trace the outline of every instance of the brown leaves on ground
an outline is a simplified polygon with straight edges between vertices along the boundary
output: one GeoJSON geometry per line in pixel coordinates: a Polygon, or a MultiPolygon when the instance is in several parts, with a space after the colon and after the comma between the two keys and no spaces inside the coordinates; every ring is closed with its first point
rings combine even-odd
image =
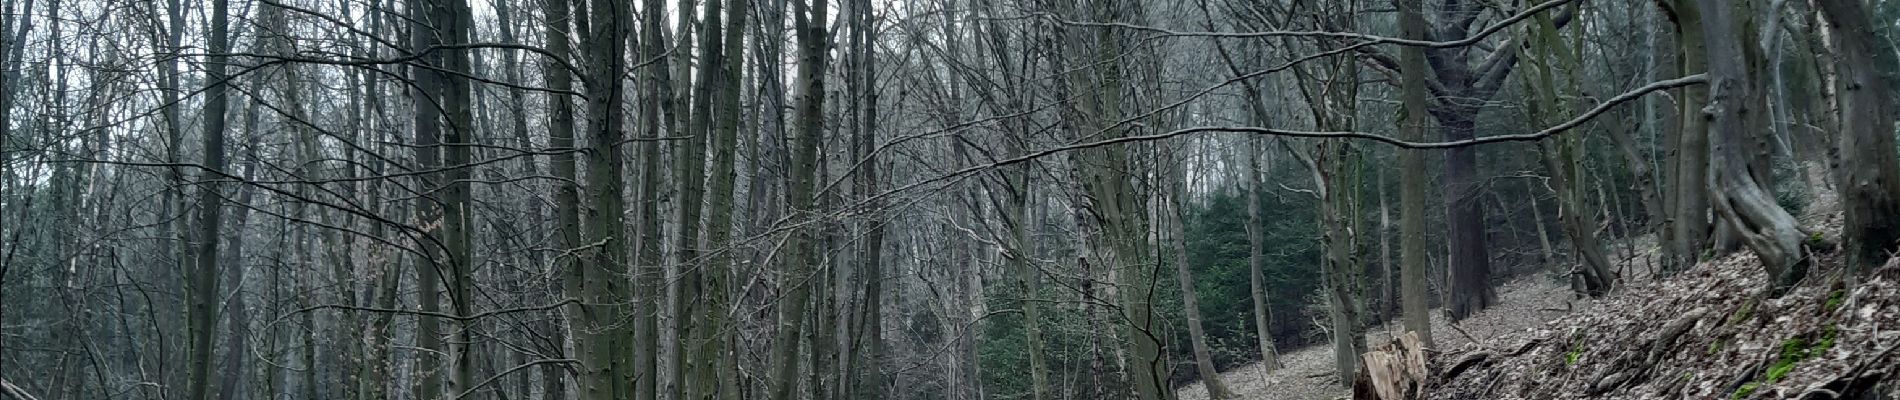
{"type": "Polygon", "coordinates": [[[1831,268],[1840,263],[1825,254],[1813,264],[1822,267],[1792,292],[1777,299],[1761,295],[1768,283],[1760,262],[1744,252],[1698,265],[1674,277],[1636,284],[1580,312],[1540,327],[1433,357],[1434,376],[1427,396],[1434,399],[1548,399],[1571,398],[1634,399],[1814,399],[1856,398],[1883,383],[1891,396],[1900,392],[1900,309],[1900,260],[1861,278],[1861,284],[1848,289],[1831,268]]]}

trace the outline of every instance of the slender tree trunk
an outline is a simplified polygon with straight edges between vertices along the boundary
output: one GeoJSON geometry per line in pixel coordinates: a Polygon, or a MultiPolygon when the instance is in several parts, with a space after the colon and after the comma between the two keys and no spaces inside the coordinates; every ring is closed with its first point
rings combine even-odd
{"type": "MultiPolygon", "coordinates": [[[[191,348],[189,400],[211,400],[211,370],[217,311],[215,304],[219,294],[219,234],[224,194],[215,179],[201,185],[198,198],[196,267],[191,277],[191,348]]],[[[211,55],[207,57],[205,100],[203,115],[203,165],[209,171],[222,172],[226,169],[225,144],[228,83],[226,72],[229,21],[228,0],[213,0],[206,45],[211,55]]]]}
{"type": "Polygon", "coordinates": [[[739,399],[739,371],[733,347],[737,337],[732,332],[732,285],[736,273],[731,239],[733,204],[735,194],[737,137],[741,122],[740,96],[745,49],[743,39],[750,0],[734,0],[729,6],[720,66],[723,70],[712,83],[715,120],[711,128],[712,168],[710,173],[707,232],[711,252],[701,264],[705,283],[704,327],[698,328],[695,338],[699,346],[693,378],[695,398],[729,400],[739,399]]]}
{"type": "Polygon", "coordinates": [[[1261,360],[1267,370],[1272,371],[1282,367],[1274,341],[1272,325],[1273,315],[1269,304],[1268,283],[1265,277],[1265,222],[1261,206],[1261,190],[1263,170],[1261,139],[1249,138],[1247,151],[1248,165],[1246,197],[1248,214],[1247,232],[1249,243],[1249,270],[1254,323],[1261,360]]]}
{"type": "MultiPolygon", "coordinates": [[[[828,17],[826,1],[793,0],[794,31],[797,37],[798,49],[797,76],[795,84],[798,99],[795,111],[793,161],[791,168],[792,179],[788,190],[789,212],[804,217],[817,203],[814,191],[814,178],[823,131],[823,118],[828,40],[825,23],[828,17]]],[[[787,293],[779,302],[778,323],[771,355],[770,400],[794,400],[799,386],[797,352],[803,323],[811,306],[812,288],[809,282],[817,279],[815,268],[820,258],[812,248],[818,242],[812,239],[816,233],[809,226],[791,229],[785,248],[787,272],[783,286],[787,293]]],[[[822,364],[812,368],[825,368],[822,364]]]]}
{"type": "MultiPolygon", "coordinates": [[[[577,254],[566,254],[580,251],[588,245],[583,241],[579,215],[581,204],[579,189],[576,183],[578,168],[575,153],[575,118],[571,101],[566,95],[551,94],[547,96],[549,148],[568,151],[551,156],[551,169],[554,175],[555,209],[558,248],[564,249],[553,265],[557,273],[550,273],[553,286],[565,289],[567,279],[580,279],[577,273],[584,264],[577,254]]],[[[568,37],[575,17],[570,12],[570,0],[542,0],[542,12],[545,19],[544,35],[549,56],[543,56],[540,66],[546,85],[552,90],[573,90],[573,77],[563,61],[574,59],[568,37]]],[[[549,364],[541,368],[543,383],[543,400],[566,400],[565,366],[549,364]]],[[[557,349],[564,347],[563,326],[559,323],[548,324],[554,345],[557,349]]],[[[585,315],[577,313],[590,307],[568,307],[568,317],[576,323],[568,325],[577,328],[592,328],[578,324],[585,315]]],[[[593,370],[585,362],[593,359],[584,359],[577,369],[584,372],[593,370]]],[[[569,299],[581,299],[577,294],[557,291],[569,299]]],[[[577,340],[582,337],[577,330],[566,330],[577,340]]],[[[585,350],[577,342],[576,351],[585,350]]],[[[586,375],[583,379],[591,378],[595,375],[586,375]]]]}
{"type": "MultiPolygon", "coordinates": [[[[1612,267],[1597,236],[1587,205],[1587,191],[1583,189],[1579,152],[1581,144],[1574,135],[1540,141],[1540,145],[1558,201],[1560,223],[1582,262],[1582,266],[1571,274],[1579,291],[1591,297],[1604,296],[1612,287],[1612,267]]],[[[1555,25],[1547,15],[1533,18],[1533,32],[1528,36],[1527,57],[1535,69],[1524,77],[1526,91],[1534,96],[1528,111],[1531,119],[1541,125],[1552,125],[1568,119],[1570,113],[1563,111],[1575,108],[1566,105],[1560,98],[1575,98],[1580,91],[1575,78],[1568,70],[1582,65],[1577,47],[1564,44],[1555,25]],[[1561,73],[1566,78],[1560,79],[1559,64],[1569,66],[1561,73]]]]}
{"type": "Polygon", "coordinates": [[[679,196],[676,208],[679,231],[676,237],[674,265],[679,274],[674,280],[676,297],[672,314],[675,319],[674,342],[679,346],[669,368],[672,379],[669,387],[670,399],[697,398],[700,394],[690,392],[688,378],[691,373],[689,364],[710,360],[697,353],[702,344],[696,338],[697,322],[704,293],[703,262],[699,250],[700,225],[705,187],[705,153],[713,117],[714,83],[723,81],[724,61],[721,0],[704,0],[698,37],[699,67],[691,87],[689,120],[677,131],[688,138],[679,140],[674,152],[674,180],[679,196]]]}
{"type": "MultiPolygon", "coordinates": [[[[1709,140],[1707,122],[1701,110],[1706,101],[1707,88],[1693,86],[1683,89],[1679,101],[1679,130],[1674,184],[1676,209],[1672,213],[1672,240],[1675,245],[1665,262],[1665,269],[1673,271],[1684,269],[1695,262],[1708,247],[1713,227],[1709,217],[1709,140]]],[[[1685,76],[1703,72],[1707,68],[1704,55],[1704,35],[1699,26],[1702,14],[1698,6],[1689,0],[1673,0],[1678,45],[1681,50],[1681,75],[1685,76]]]]}
{"type": "MultiPolygon", "coordinates": [[[[850,2],[849,18],[851,37],[852,76],[848,84],[854,100],[852,126],[855,130],[855,158],[861,169],[854,186],[871,217],[864,222],[865,232],[857,254],[863,287],[860,297],[861,311],[856,336],[851,340],[862,341],[861,350],[854,351],[845,372],[852,374],[843,389],[852,391],[852,398],[863,400],[877,400],[885,397],[884,391],[889,382],[881,358],[884,351],[884,273],[883,252],[886,217],[882,202],[877,199],[879,183],[879,160],[873,150],[877,145],[878,119],[878,97],[874,51],[877,35],[872,23],[872,0],[856,0],[850,2]]],[[[1032,374],[1040,373],[1036,366],[1039,347],[1033,341],[1027,351],[1031,352],[1032,374]]],[[[1035,313],[1027,309],[1024,313],[1031,319],[1029,328],[1033,333],[1035,313]]]]}
{"type": "MultiPolygon", "coordinates": [[[[633,352],[635,374],[633,400],[656,400],[659,392],[660,322],[658,313],[665,299],[663,284],[667,282],[662,247],[665,242],[664,225],[661,204],[665,197],[660,188],[664,171],[661,167],[661,152],[665,142],[656,140],[667,134],[662,131],[660,111],[672,95],[669,79],[669,64],[662,62],[653,62],[640,69],[643,82],[641,89],[639,123],[645,137],[655,140],[641,145],[640,214],[637,237],[641,240],[634,266],[635,315],[633,319],[633,352]]],[[[650,11],[640,14],[642,27],[639,40],[628,40],[640,47],[638,60],[654,60],[664,56],[665,46],[662,36],[664,12],[650,11]]],[[[643,10],[663,10],[662,3],[657,0],[645,0],[643,10]]],[[[681,227],[690,226],[694,221],[681,220],[681,227]]]]}
{"type": "MultiPolygon", "coordinates": [[[[1425,187],[1427,179],[1425,172],[1424,155],[1420,150],[1398,150],[1400,174],[1401,306],[1405,330],[1416,332],[1423,343],[1428,347],[1434,344],[1430,325],[1429,310],[1425,229],[1425,187]]],[[[1424,48],[1408,46],[1401,49],[1402,97],[1405,118],[1400,123],[1401,135],[1408,140],[1423,140],[1430,121],[1428,114],[1426,79],[1429,73],[1424,48]]],[[[1424,19],[1421,0],[1398,0],[1402,36],[1411,39],[1425,39],[1427,26],[1424,19]]],[[[1250,182],[1249,186],[1257,186],[1258,182],[1250,182]]]]}
{"type": "MultiPolygon", "coordinates": [[[[227,233],[229,245],[225,247],[221,262],[227,267],[223,285],[234,291],[225,302],[224,307],[228,311],[226,345],[228,349],[220,365],[223,369],[217,396],[218,400],[229,400],[246,397],[244,378],[246,372],[245,361],[250,358],[250,326],[247,300],[242,287],[246,270],[242,262],[244,236],[241,229],[227,233]]],[[[258,157],[256,153],[260,135],[256,134],[258,107],[254,104],[247,107],[245,113],[244,132],[249,133],[247,154],[242,173],[246,180],[255,180],[258,157]]],[[[248,224],[256,187],[246,186],[239,189],[231,225],[242,228],[248,224]]]]}
{"type": "Polygon", "coordinates": [[[1203,328],[1202,317],[1199,308],[1199,297],[1196,290],[1188,256],[1185,225],[1185,198],[1189,184],[1184,166],[1179,159],[1172,159],[1171,166],[1162,166],[1172,169],[1173,190],[1168,197],[1167,210],[1163,216],[1168,222],[1169,245],[1172,249],[1176,274],[1181,293],[1192,350],[1195,357],[1196,367],[1210,399],[1226,399],[1238,397],[1228,387],[1213,364],[1208,338],[1203,328]]]}

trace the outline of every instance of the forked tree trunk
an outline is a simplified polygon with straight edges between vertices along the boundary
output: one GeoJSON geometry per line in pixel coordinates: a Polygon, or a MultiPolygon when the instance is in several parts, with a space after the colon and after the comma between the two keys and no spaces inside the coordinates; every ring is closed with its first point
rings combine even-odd
{"type": "MultiPolygon", "coordinates": [[[[828,39],[826,35],[827,1],[793,0],[794,31],[798,39],[797,77],[794,87],[798,90],[793,129],[794,139],[792,177],[788,191],[789,211],[805,217],[817,204],[814,185],[818,154],[822,141],[828,39]]],[[[801,362],[798,353],[802,325],[811,307],[812,289],[805,281],[813,278],[820,256],[811,248],[819,243],[814,238],[817,233],[811,227],[800,227],[792,230],[785,246],[787,271],[784,286],[787,293],[778,303],[778,320],[771,355],[770,400],[795,400],[799,392],[798,366],[801,362]]],[[[815,369],[827,366],[815,365],[815,369]]]]}
{"type": "Polygon", "coordinates": [[[1749,148],[1746,113],[1759,111],[1748,109],[1750,81],[1741,41],[1733,23],[1735,11],[1727,0],[1696,0],[1703,11],[1701,29],[1704,36],[1710,85],[1707,106],[1700,115],[1708,120],[1709,134],[1715,146],[1708,172],[1712,177],[1708,191],[1715,195],[1715,208],[1720,216],[1734,227],[1751,250],[1757,254],[1768,271],[1771,286],[1770,295],[1779,296],[1806,275],[1809,257],[1803,242],[1806,237],[1793,217],[1776,203],[1770,192],[1755,180],[1745,151],[1749,148]]]}

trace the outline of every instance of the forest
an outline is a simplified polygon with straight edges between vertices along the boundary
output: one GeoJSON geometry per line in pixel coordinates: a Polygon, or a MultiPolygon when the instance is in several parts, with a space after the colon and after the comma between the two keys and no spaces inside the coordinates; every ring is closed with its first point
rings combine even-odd
{"type": "Polygon", "coordinates": [[[1265,377],[1223,371],[1280,369],[1311,348],[1325,384],[1342,394],[1364,375],[1361,356],[1389,335],[1408,331],[1426,344],[1471,334],[1433,329],[1500,305],[1499,284],[1520,279],[1555,286],[1572,305],[1631,291],[1637,277],[1666,277],[1728,254],[1753,255],[1770,299],[1816,278],[1816,252],[1838,253],[1850,286],[1900,253],[1900,107],[1900,0],[5,0],[0,18],[0,400],[129,399],[772,399],[1240,399],[1240,387],[1271,385],[1265,377]],[[1822,235],[1814,217],[1837,219],[1839,234],[1822,235]]]}

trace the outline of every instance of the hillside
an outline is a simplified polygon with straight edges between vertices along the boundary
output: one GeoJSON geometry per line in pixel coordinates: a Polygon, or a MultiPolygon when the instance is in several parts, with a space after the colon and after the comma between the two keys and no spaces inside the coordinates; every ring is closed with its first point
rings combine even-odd
{"type": "MultiPolygon", "coordinates": [[[[1518,278],[1498,286],[1500,304],[1453,325],[1442,314],[1434,314],[1432,321],[1437,339],[1442,345],[1455,348],[1477,341],[1484,342],[1534,326],[1538,326],[1568,313],[1573,309],[1590,306],[1591,301],[1574,299],[1568,288],[1560,284],[1547,273],[1540,272],[1518,278]]],[[[1349,392],[1337,384],[1331,373],[1333,366],[1330,345],[1321,344],[1294,349],[1283,349],[1284,368],[1266,373],[1260,363],[1254,363],[1222,373],[1232,389],[1243,399],[1330,399],[1348,396],[1349,392]]],[[[1368,343],[1384,343],[1398,333],[1398,321],[1369,329],[1368,343]]],[[[1199,382],[1180,387],[1177,392],[1181,400],[1200,400],[1208,398],[1199,382]]]]}
{"type": "Polygon", "coordinates": [[[1820,268],[1790,294],[1772,299],[1761,296],[1766,277],[1752,254],[1740,253],[1696,266],[1678,276],[1636,286],[1593,307],[1541,327],[1436,356],[1430,399],[1682,398],[1711,399],[1864,399],[1879,391],[1890,398],[1900,394],[1900,385],[1895,385],[1900,356],[1900,260],[1866,275],[1862,284],[1846,291],[1838,282],[1837,260],[1824,256],[1815,263],[1820,268]]]}
{"type": "MultiPolygon", "coordinates": [[[[1823,252],[1808,279],[1785,296],[1768,300],[1761,295],[1767,277],[1752,254],[1741,252],[1695,265],[1679,274],[1654,280],[1639,277],[1617,293],[1602,299],[1578,299],[1547,272],[1530,274],[1499,286],[1501,304],[1454,325],[1435,314],[1434,331],[1440,352],[1431,353],[1427,399],[1547,399],[1578,398],[1625,399],[1676,398],[1711,399],[1854,399],[1884,390],[1886,398],[1900,398],[1900,308],[1900,258],[1865,275],[1853,291],[1841,289],[1838,257],[1823,252]]],[[[1257,362],[1222,374],[1242,399],[1335,399],[1352,395],[1331,378],[1331,347],[1322,345],[1287,351],[1286,368],[1266,374],[1257,362]]],[[[1396,331],[1380,325],[1367,338],[1374,347],[1391,341],[1396,331]]],[[[1206,399],[1205,390],[1197,383],[1178,389],[1181,399],[1206,399]]]]}

